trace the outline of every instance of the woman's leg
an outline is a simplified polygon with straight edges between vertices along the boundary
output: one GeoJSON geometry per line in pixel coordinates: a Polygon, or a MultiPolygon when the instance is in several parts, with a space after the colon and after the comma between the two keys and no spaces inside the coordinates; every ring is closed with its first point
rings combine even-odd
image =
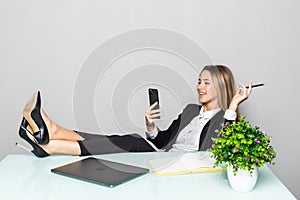
{"type": "Polygon", "coordinates": [[[146,140],[139,135],[137,134],[127,134],[122,136],[116,135],[107,136],[103,135],[83,133],[82,132],[78,132],[81,136],[85,138],[86,139],[82,141],[78,141],[81,151],[81,155],[86,155],[105,154],[110,153],[133,152],[151,152],[156,151],[146,140]]]}
{"type": "MultiPolygon", "coordinates": [[[[65,128],[59,125],[49,118],[45,112],[41,109],[40,111],[41,117],[45,124],[49,135],[49,142],[46,144],[30,144],[35,148],[41,148],[49,154],[60,154],[79,155],[100,154],[109,153],[147,151],[155,151],[152,146],[147,143],[146,140],[137,134],[128,135],[122,136],[107,136],[92,134],[79,134],[76,132],[65,128]]],[[[30,129],[30,121],[32,122],[32,125],[37,125],[30,120],[29,121],[29,125],[27,127],[32,134],[32,126],[30,129]]],[[[26,113],[26,107],[28,110],[28,106],[25,106],[23,113],[27,114],[27,118],[31,118],[30,117],[27,111],[26,113]]],[[[31,104],[36,99],[32,98],[27,104],[31,104]]],[[[34,141],[33,137],[30,141],[34,141]]],[[[31,113],[31,106],[29,110],[31,113]]]]}
{"type": "Polygon", "coordinates": [[[130,134],[122,136],[115,135],[109,136],[79,132],[76,132],[65,128],[59,125],[49,118],[43,110],[42,115],[49,131],[50,142],[46,145],[40,145],[47,153],[52,154],[60,154],[83,155],[90,155],[110,153],[129,152],[143,152],[156,151],[144,138],[137,134],[130,134]]]}
{"type": "Polygon", "coordinates": [[[44,145],[40,145],[40,147],[44,149],[48,154],[58,154],[77,155],[81,155],[81,152],[80,147],[77,141],[81,141],[85,139],[82,137],[77,133],[71,130],[65,128],[59,125],[49,118],[46,113],[43,111],[41,113],[44,121],[48,129],[50,139],[48,144],[44,145]]]}
{"type": "MultiPolygon", "coordinates": [[[[130,134],[121,136],[117,135],[106,136],[106,135],[93,134],[80,132],[74,132],[57,125],[55,122],[51,121],[52,125],[56,128],[50,128],[51,132],[57,132],[55,139],[50,139],[48,144],[42,145],[36,144],[46,152],[49,154],[56,154],[79,155],[91,155],[112,153],[129,152],[150,152],[156,150],[143,138],[137,134],[130,134]],[[70,138],[69,135],[73,137],[71,140],[56,139],[59,138],[70,138]],[[80,140],[73,140],[73,139],[80,138],[80,140]]],[[[32,133],[32,129],[28,124],[27,130],[32,133]]],[[[31,136],[31,140],[34,141],[34,140],[31,136]]]]}
{"type": "Polygon", "coordinates": [[[44,145],[38,145],[49,154],[56,154],[79,155],[95,155],[112,153],[131,152],[152,152],[156,150],[143,138],[137,134],[130,134],[122,136],[115,135],[111,136],[98,135],[94,134],[88,134],[92,137],[81,141],[59,140],[50,140],[48,144],[44,145]]]}
{"type": "Polygon", "coordinates": [[[85,139],[82,137],[77,133],[71,130],[65,128],[59,125],[49,118],[45,112],[43,111],[41,112],[42,116],[42,117],[48,129],[49,135],[50,140],[59,140],[76,141],[80,141],[85,139]]]}
{"type": "Polygon", "coordinates": [[[23,116],[27,121],[31,128],[32,129],[33,129],[32,133],[35,133],[35,137],[39,144],[47,144],[51,139],[75,141],[79,140],[83,140],[85,138],[83,138],[75,132],[62,127],[50,119],[41,107],[41,97],[40,92],[36,92],[27,102],[23,110],[23,116]]]}
{"type": "Polygon", "coordinates": [[[44,149],[48,154],[58,154],[75,155],[81,155],[81,149],[78,142],[77,141],[59,140],[50,140],[48,144],[44,145],[40,145],[40,147],[44,149]]]}
{"type": "MultiPolygon", "coordinates": [[[[81,150],[78,142],[74,140],[66,140],[50,139],[48,144],[43,145],[35,144],[37,145],[49,154],[58,154],[77,155],[81,155],[81,150]]],[[[81,136],[75,132],[71,131],[68,130],[61,127],[57,129],[61,129],[60,132],[62,136],[69,134],[74,136],[76,137],[80,137],[81,139],[81,136]]],[[[31,133],[28,135],[31,140],[34,141],[34,139],[32,135],[33,131],[29,124],[28,126],[24,127],[31,133]]]]}

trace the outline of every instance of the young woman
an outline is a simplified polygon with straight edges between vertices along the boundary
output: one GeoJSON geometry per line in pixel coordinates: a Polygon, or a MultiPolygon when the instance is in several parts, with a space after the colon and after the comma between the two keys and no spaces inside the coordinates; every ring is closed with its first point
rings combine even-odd
{"type": "Polygon", "coordinates": [[[122,136],[115,135],[111,136],[92,134],[69,130],[59,125],[50,119],[45,113],[41,107],[41,98],[39,92],[35,93],[32,98],[28,101],[23,111],[23,118],[19,132],[20,137],[27,141],[33,148],[32,153],[39,157],[45,157],[51,154],[85,155],[124,152],[140,152],[155,151],[153,144],[159,149],[167,151],[192,151],[205,150],[211,147],[212,143],[211,137],[216,137],[216,130],[220,129],[225,120],[228,121],[236,120],[238,113],[238,108],[239,104],[248,98],[251,92],[253,82],[249,81],[249,87],[247,88],[240,82],[236,92],[235,87],[234,78],[231,71],[226,66],[220,65],[210,65],[204,67],[200,74],[197,89],[201,105],[195,104],[190,104],[186,106],[181,114],[172,123],[167,130],[160,131],[155,125],[155,121],[161,120],[156,117],[160,115],[160,110],[154,110],[156,103],[147,108],[145,116],[147,138],[143,138],[138,134],[129,134],[122,136]]]}

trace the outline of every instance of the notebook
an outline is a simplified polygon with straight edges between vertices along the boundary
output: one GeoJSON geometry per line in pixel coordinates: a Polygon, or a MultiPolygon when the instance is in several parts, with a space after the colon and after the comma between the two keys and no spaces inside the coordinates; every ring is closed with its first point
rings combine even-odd
{"type": "Polygon", "coordinates": [[[221,167],[214,167],[214,164],[215,160],[211,158],[210,159],[209,153],[205,152],[199,152],[195,153],[185,153],[182,155],[174,157],[161,158],[153,160],[149,160],[149,164],[151,168],[152,168],[156,175],[161,176],[165,176],[179,174],[197,173],[202,172],[219,172],[223,170],[221,167]]]}
{"type": "Polygon", "coordinates": [[[98,184],[109,187],[114,187],[128,181],[148,173],[149,169],[139,167],[106,160],[99,159],[92,157],[90,157],[85,159],[68,164],[52,169],[51,168],[51,172],[62,175],[98,184]]]}

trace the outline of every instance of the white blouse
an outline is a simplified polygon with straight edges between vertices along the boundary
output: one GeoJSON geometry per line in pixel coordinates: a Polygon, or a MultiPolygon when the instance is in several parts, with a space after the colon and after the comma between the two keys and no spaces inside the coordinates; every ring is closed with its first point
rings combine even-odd
{"type": "MultiPolygon", "coordinates": [[[[173,144],[171,149],[168,151],[198,151],[199,147],[199,142],[201,134],[201,133],[206,123],[216,114],[221,110],[219,109],[212,110],[205,112],[203,112],[203,107],[201,107],[199,114],[193,118],[193,120],[183,129],[182,129],[177,138],[175,143],[173,144]]],[[[235,120],[236,118],[236,112],[235,112],[231,110],[227,109],[224,114],[224,118],[228,120],[235,120]]],[[[155,127],[154,131],[150,133],[146,131],[146,133],[152,140],[156,137],[158,133],[158,129],[155,127]]]]}

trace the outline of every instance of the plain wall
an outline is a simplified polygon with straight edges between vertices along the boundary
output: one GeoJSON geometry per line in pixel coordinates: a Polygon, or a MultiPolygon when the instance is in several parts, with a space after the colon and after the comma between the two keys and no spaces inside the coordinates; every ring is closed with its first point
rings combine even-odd
{"type": "MultiPolygon", "coordinates": [[[[299,98],[299,48],[300,40],[299,13],[300,1],[294,0],[281,1],[277,0],[215,1],[210,0],[204,1],[195,0],[191,1],[157,0],[148,1],[138,0],[83,1],[75,0],[44,1],[36,0],[1,0],[0,5],[0,65],[1,69],[0,78],[1,99],[0,110],[1,131],[0,160],[9,154],[29,154],[14,145],[16,141],[28,147],[18,136],[18,127],[21,120],[23,107],[34,91],[38,90],[42,92],[43,107],[51,118],[60,124],[71,129],[82,129],[95,132],[99,125],[99,132],[112,133],[123,133],[131,131],[143,132],[143,116],[147,103],[147,92],[143,93],[149,85],[160,87],[161,99],[164,104],[165,122],[159,125],[166,128],[169,122],[181,111],[177,106],[190,102],[198,102],[195,96],[198,73],[203,66],[192,65],[215,63],[229,65],[238,81],[245,83],[250,79],[256,82],[263,82],[267,85],[262,88],[255,88],[250,98],[241,105],[241,111],[251,123],[259,126],[274,137],[272,143],[277,152],[276,165],[270,168],[296,197],[300,198],[299,184],[300,176],[298,172],[300,147],[297,137],[300,132],[298,115],[300,111],[298,102],[299,98]],[[153,48],[130,52],[104,66],[99,66],[99,72],[87,72],[96,77],[91,87],[88,80],[81,80],[84,67],[92,65],[88,62],[97,62],[97,56],[101,59],[101,55],[94,56],[102,48],[103,56],[114,55],[114,50],[106,51],[114,41],[114,49],[129,48],[128,41],[120,40],[118,44],[118,37],[130,32],[136,33],[140,30],[159,30],[175,37],[181,37],[180,42],[189,41],[190,54],[191,58],[160,49],[159,44],[153,48]],[[144,72],[152,68],[158,70],[158,77],[165,80],[162,85],[156,77],[155,81],[139,79],[139,75],[146,77],[144,72]],[[85,110],[84,103],[86,99],[94,105],[86,105],[89,114],[93,115],[90,119],[82,114],[85,110]],[[87,97],[82,91],[85,87],[91,91],[87,97]],[[203,54],[197,59],[198,50],[203,54]],[[140,85],[132,86],[138,80],[140,85]],[[121,93],[128,88],[127,94],[121,93]],[[185,66],[187,70],[183,70],[180,66],[185,66]],[[78,93],[78,83],[81,87],[78,93]],[[191,86],[195,82],[195,88],[191,86]]],[[[173,47],[180,52],[184,46],[173,47]]],[[[176,44],[175,40],[168,45],[176,44]]],[[[167,36],[163,41],[169,41],[167,36]]],[[[150,70],[150,77],[154,76],[150,70]]],[[[150,45],[157,41],[153,40],[150,45]]]]}

